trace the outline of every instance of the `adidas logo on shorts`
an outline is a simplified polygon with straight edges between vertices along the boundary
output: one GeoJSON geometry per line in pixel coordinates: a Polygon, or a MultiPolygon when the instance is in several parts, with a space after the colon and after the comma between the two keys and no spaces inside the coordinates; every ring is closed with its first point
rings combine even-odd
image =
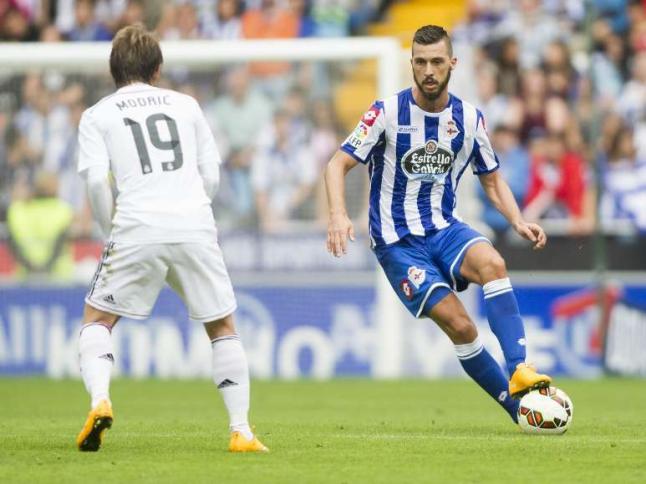
{"type": "Polygon", "coordinates": [[[112,295],[111,294],[104,297],[103,300],[108,303],[115,304],[115,301],[112,295]]]}

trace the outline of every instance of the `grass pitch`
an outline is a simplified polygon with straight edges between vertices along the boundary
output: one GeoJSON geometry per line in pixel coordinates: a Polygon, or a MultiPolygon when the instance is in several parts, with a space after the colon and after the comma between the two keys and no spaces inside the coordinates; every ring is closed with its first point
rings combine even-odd
{"type": "Polygon", "coordinates": [[[86,416],[88,401],[81,382],[37,379],[0,379],[0,482],[106,482],[329,483],[508,482],[587,482],[646,482],[646,380],[556,381],[572,397],[575,407],[573,427],[563,436],[550,437],[522,435],[498,406],[469,381],[413,381],[379,382],[363,380],[342,380],[330,382],[254,382],[252,389],[252,420],[262,441],[272,449],[269,455],[232,455],[226,452],[228,437],[224,408],[213,385],[207,381],[114,381],[111,389],[116,419],[99,453],[79,453],[73,444],[86,416]]]}

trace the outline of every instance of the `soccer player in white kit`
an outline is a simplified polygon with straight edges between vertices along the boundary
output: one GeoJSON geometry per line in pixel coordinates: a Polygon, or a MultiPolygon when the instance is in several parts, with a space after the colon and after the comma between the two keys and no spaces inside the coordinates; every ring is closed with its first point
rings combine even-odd
{"type": "Polygon", "coordinates": [[[236,300],[217,240],[217,233],[210,201],[218,186],[220,160],[213,137],[198,103],[190,96],[154,86],[159,79],[163,57],[157,40],[140,25],[124,27],[114,36],[109,67],[118,90],[85,111],[79,126],[79,172],[86,180],[93,214],[109,239],[86,297],[79,347],[81,375],[91,398],[91,410],[76,442],[81,451],[98,451],[105,430],[112,426],[113,415],[109,392],[110,375],[114,358],[110,332],[121,316],[141,320],[148,317],[165,282],[182,298],[188,308],[190,318],[204,325],[212,346],[213,379],[222,396],[229,415],[231,436],[229,450],[233,452],[263,452],[268,450],[252,433],[247,418],[249,403],[249,377],[246,356],[234,326],[233,313],[236,308],[236,300]],[[116,185],[117,195],[114,203],[109,179],[110,173],[116,185]]]}

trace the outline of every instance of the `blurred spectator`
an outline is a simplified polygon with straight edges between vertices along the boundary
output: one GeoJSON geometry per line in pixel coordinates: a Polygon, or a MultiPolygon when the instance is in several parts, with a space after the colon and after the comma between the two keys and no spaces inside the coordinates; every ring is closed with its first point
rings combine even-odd
{"type": "Polygon", "coordinates": [[[296,145],[306,144],[311,134],[311,122],[308,115],[308,102],[305,91],[302,87],[296,86],[292,86],[281,103],[282,107],[286,112],[289,118],[290,128],[290,138],[296,145]]]}
{"type": "Polygon", "coordinates": [[[166,40],[190,40],[199,38],[199,27],[197,14],[194,6],[190,3],[185,3],[178,5],[174,10],[173,15],[174,25],[165,31],[163,37],[166,40]]]}
{"type": "Polygon", "coordinates": [[[504,124],[510,126],[520,126],[523,114],[523,107],[516,97],[507,96],[497,92],[497,69],[492,63],[485,66],[481,67],[477,80],[478,98],[477,104],[483,113],[489,128],[493,129],[500,124],[504,124]]]}
{"type": "Polygon", "coordinates": [[[495,29],[500,37],[512,36],[519,42],[520,54],[519,58],[523,67],[532,68],[539,65],[541,54],[549,43],[559,37],[559,27],[554,17],[545,14],[541,0],[519,0],[519,9],[511,10],[506,17],[495,29]]]}
{"type": "Polygon", "coordinates": [[[646,159],[638,159],[634,143],[634,134],[627,126],[623,125],[616,132],[608,156],[608,161],[603,172],[603,194],[601,200],[600,216],[605,223],[611,222],[618,219],[630,219],[642,233],[646,232],[646,185],[646,159]]]}
{"type": "Polygon", "coordinates": [[[542,69],[546,73],[547,93],[568,100],[575,97],[575,90],[577,86],[577,74],[572,64],[570,54],[566,43],[560,40],[552,42],[546,47],[541,65],[542,69]]]}
{"type": "MultiPolygon", "coordinates": [[[[516,130],[504,125],[500,125],[493,130],[492,141],[493,147],[500,161],[500,172],[508,184],[518,204],[521,208],[527,195],[529,180],[527,176],[530,170],[530,160],[529,153],[521,144],[516,130]]],[[[479,197],[483,204],[482,218],[485,223],[496,232],[505,232],[509,227],[509,223],[491,204],[482,187],[478,184],[478,191],[479,197]]]]}
{"type": "Polygon", "coordinates": [[[100,22],[95,17],[95,10],[96,0],[75,0],[74,13],[75,23],[71,30],[66,34],[70,41],[108,41],[112,39],[112,33],[100,22]]]}
{"type": "Polygon", "coordinates": [[[455,42],[462,42],[475,43],[481,45],[487,44],[491,39],[495,30],[495,26],[500,22],[503,17],[503,5],[499,2],[484,0],[468,0],[466,7],[466,19],[462,22],[455,26],[452,32],[452,40],[455,42]]]}
{"type": "Polygon", "coordinates": [[[646,160],[646,50],[639,53],[633,58],[632,75],[630,79],[624,86],[621,94],[617,102],[617,106],[618,110],[627,122],[635,128],[635,134],[636,148],[639,159],[646,160]]]}
{"type": "Polygon", "coordinates": [[[270,122],[272,113],[272,103],[260,92],[251,86],[249,71],[245,65],[230,70],[226,78],[226,91],[224,95],[218,98],[205,109],[206,114],[210,121],[214,120],[222,134],[228,142],[230,151],[226,159],[226,168],[223,174],[228,178],[229,186],[223,183],[222,190],[230,190],[230,195],[224,195],[228,200],[227,205],[233,208],[235,213],[240,219],[241,224],[252,218],[254,207],[254,197],[252,191],[250,179],[250,169],[255,143],[262,128],[270,122]]]}
{"type": "Polygon", "coordinates": [[[627,29],[629,20],[626,9],[628,2],[627,0],[594,0],[593,3],[597,10],[597,13],[606,18],[607,18],[611,27],[614,32],[619,34],[624,33],[627,29]]]}
{"type": "Polygon", "coordinates": [[[498,79],[497,84],[499,92],[508,96],[516,96],[519,94],[521,85],[520,60],[520,52],[518,43],[513,37],[507,37],[501,41],[497,58],[498,74],[498,79]]]}
{"type": "Polygon", "coordinates": [[[34,41],[38,40],[39,34],[37,27],[30,21],[28,11],[21,7],[17,1],[5,0],[0,8],[0,41],[34,41]]]}
{"type": "MultiPolygon", "coordinates": [[[[70,128],[68,107],[57,101],[56,94],[52,89],[45,86],[40,76],[36,74],[31,74],[25,77],[22,91],[23,105],[14,118],[14,123],[18,131],[27,142],[33,155],[38,158],[40,163],[47,167],[56,167],[57,161],[61,155],[67,134],[70,128]]],[[[62,80],[53,74],[48,77],[53,88],[62,80]]]]}
{"type": "Polygon", "coordinates": [[[291,137],[290,118],[287,112],[280,110],[274,113],[273,125],[268,129],[270,135],[263,138],[269,141],[259,146],[252,161],[251,172],[252,185],[255,193],[256,205],[260,226],[264,231],[273,232],[284,230],[289,227],[289,221],[297,217],[299,210],[310,195],[317,176],[315,164],[307,147],[294,142],[291,137]]]}
{"type": "Polygon", "coordinates": [[[216,4],[214,16],[208,19],[203,26],[203,33],[204,37],[212,39],[231,40],[237,39],[241,37],[241,16],[243,9],[243,5],[240,0],[219,0],[216,4]]]}
{"type": "Polygon", "coordinates": [[[116,32],[123,27],[137,23],[146,23],[146,10],[144,0],[128,0],[120,15],[118,15],[112,23],[114,32],[116,32]]]}
{"type": "Polygon", "coordinates": [[[36,177],[33,195],[25,200],[16,200],[11,203],[8,210],[7,227],[9,234],[10,247],[18,264],[19,276],[40,276],[62,281],[70,279],[73,275],[73,261],[67,235],[73,220],[73,212],[67,203],[57,198],[57,179],[54,174],[40,172],[36,177]]]}
{"type": "MultiPolygon", "coordinates": [[[[250,39],[283,38],[295,38],[298,34],[299,20],[293,12],[282,8],[277,0],[261,0],[259,8],[253,8],[246,11],[242,17],[242,37],[250,39]]],[[[287,75],[290,69],[290,64],[286,62],[255,62],[250,65],[251,72],[260,88],[268,95],[275,99],[282,97],[289,85],[289,79],[287,75]]]]}
{"type": "Polygon", "coordinates": [[[624,80],[623,71],[625,48],[622,38],[615,34],[611,33],[604,38],[604,39],[599,51],[593,54],[592,59],[592,73],[596,89],[596,96],[601,100],[603,105],[607,106],[611,105],[616,97],[620,94],[624,80]]]}
{"type": "Polygon", "coordinates": [[[348,9],[349,5],[349,0],[316,0],[313,5],[311,15],[316,27],[315,34],[318,37],[342,37],[349,35],[350,23],[350,17],[348,9]]]}
{"type": "Polygon", "coordinates": [[[541,218],[546,218],[568,220],[571,233],[584,233],[593,230],[587,204],[589,201],[586,186],[586,172],[584,160],[574,152],[568,151],[563,135],[551,134],[542,142],[542,147],[535,151],[531,162],[529,187],[527,192],[524,215],[528,220],[537,220],[541,218]]]}
{"type": "Polygon", "coordinates": [[[289,0],[289,8],[299,20],[298,37],[312,37],[317,35],[317,27],[316,23],[312,17],[312,2],[309,0],[289,0]]]}

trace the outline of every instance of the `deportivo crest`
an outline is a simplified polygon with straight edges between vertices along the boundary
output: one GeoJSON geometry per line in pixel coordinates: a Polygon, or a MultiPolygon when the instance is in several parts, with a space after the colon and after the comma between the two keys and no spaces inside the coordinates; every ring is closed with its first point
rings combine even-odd
{"type": "Polygon", "coordinates": [[[449,120],[447,124],[446,132],[450,139],[452,139],[456,137],[460,132],[454,120],[449,120]]]}
{"type": "Polygon", "coordinates": [[[409,179],[427,182],[433,182],[442,180],[451,167],[454,157],[452,152],[448,149],[441,146],[434,140],[430,140],[424,145],[419,145],[410,149],[401,159],[401,165],[404,172],[409,179]]]}
{"type": "Polygon", "coordinates": [[[425,280],[426,274],[424,269],[421,269],[415,266],[408,267],[408,279],[418,290],[425,280]]]}
{"type": "Polygon", "coordinates": [[[402,291],[404,295],[409,301],[412,300],[414,291],[409,280],[407,279],[403,279],[400,284],[400,288],[402,291]]]}

